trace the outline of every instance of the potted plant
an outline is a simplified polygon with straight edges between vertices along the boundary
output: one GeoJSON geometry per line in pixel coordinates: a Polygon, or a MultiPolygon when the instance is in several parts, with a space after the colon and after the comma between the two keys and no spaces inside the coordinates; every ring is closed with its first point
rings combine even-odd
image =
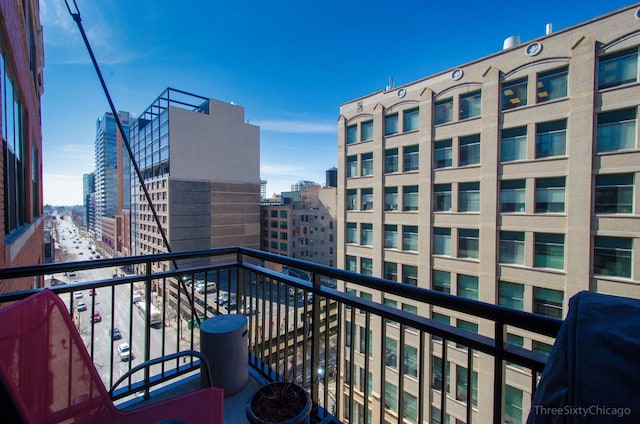
{"type": "Polygon", "coordinates": [[[308,423],[312,407],[312,402],[306,390],[297,384],[289,382],[274,382],[266,385],[257,391],[251,398],[247,404],[246,411],[247,418],[251,424],[278,423],[292,424],[308,423]]]}

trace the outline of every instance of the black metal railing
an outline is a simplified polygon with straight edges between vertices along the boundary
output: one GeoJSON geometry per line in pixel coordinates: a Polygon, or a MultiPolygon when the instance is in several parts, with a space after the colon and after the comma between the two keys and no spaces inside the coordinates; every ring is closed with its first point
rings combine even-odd
{"type": "MultiPolygon", "coordinates": [[[[528,348],[535,339],[551,344],[560,326],[560,320],[472,300],[246,248],[228,248],[35,266],[0,270],[0,281],[20,277],[77,273],[81,282],[51,287],[65,299],[107,388],[137,362],[188,349],[199,349],[198,323],[211,316],[238,312],[247,315],[250,365],[268,380],[291,380],[308,389],[321,417],[330,415],[353,422],[400,422],[445,421],[449,415],[463,422],[499,422],[524,419],[547,356],[528,348]],[[129,343],[134,360],[120,360],[118,344],[129,343]],[[171,265],[186,260],[203,264],[173,271],[171,265]],[[122,339],[114,340],[114,327],[119,328],[122,339]],[[102,321],[93,320],[96,310],[101,312],[102,321]],[[88,311],[77,311],[81,300],[88,311]],[[136,270],[131,275],[121,269],[136,270]]],[[[177,361],[155,365],[142,376],[134,376],[113,392],[116,400],[130,399],[140,392],[147,398],[152,387],[168,383],[174,376],[197,372],[198,361],[177,361]]],[[[33,291],[0,294],[0,304],[29,296],[33,291]]]]}

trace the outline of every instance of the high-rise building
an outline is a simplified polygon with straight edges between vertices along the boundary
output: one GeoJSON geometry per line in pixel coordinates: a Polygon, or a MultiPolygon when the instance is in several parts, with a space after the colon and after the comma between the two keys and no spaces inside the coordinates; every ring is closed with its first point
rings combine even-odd
{"type": "Polygon", "coordinates": [[[320,186],[320,184],[312,181],[302,180],[296,183],[291,185],[291,191],[295,192],[303,190],[310,186],[320,186]]]}
{"type": "MultiPolygon", "coordinates": [[[[260,248],[260,193],[261,183],[259,175],[259,127],[245,123],[243,107],[168,88],[131,124],[131,146],[154,208],[158,215],[172,251],[224,247],[238,245],[260,248]]],[[[132,203],[131,212],[133,254],[150,254],[168,251],[136,174],[132,169],[131,181],[132,203]]]]}
{"type": "MultiPolygon", "coordinates": [[[[42,146],[41,113],[41,99],[44,89],[43,76],[44,60],[43,35],[39,17],[39,2],[34,0],[8,0],[0,2],[0,109],[1,120],[0,135],[3,153],[0,162],[2,173],[2,183],[0,187],[0,197],[2,201],[0,226],[3,236],[0,241],[0,267],[7,268],[43,263],[42,146]]],[[[0,292],[20,291],[40,286],[42,282],[29,278],[6,281],[0,284],[0,292]]]]}
{"type": "MultiPolygon", "coordinates": [[[[640,9],[635,5],[521,44],[511,37],[501,51],[408,84],[373,93],[341,105],[338,127],[338,217],[338,266],[348,270],[556,318],[565,316],[568,299],[582,289],[640,298],[640,177],[638,61],[640,41],[640,9]]],[[[458,354],[454,343],[446,348],[447,367],[443,367],[442,345],[435,337],[425,342],[434,349],[425,358],[417,358],[416,337],[398,338],[397,326],[386,327],[388,346],[372,351],[388,355],[370,360],[372,375],[385,375],[386,381],[365,378],[361,351],[347,368],[361,372],[352,389],[354,394],[373,390],[368,403],[357,408],[363,413],[380,410],[380,393],[385,393],[386,414],[379,421],[396,421],[399,403],[407,421],[465,422],[466,402],[472,402],[474,422],[491,422],[491,402],[482,393],[493,393],[490,365],[480,357],[468,378],[466,356],[458,354]],[[419,396],[432,402],[424,417],[417,418],[416,400],[419,396]],[[466,384],[473,384],[473,399],[466,399],[466,384]],[[438,387],[446,377],[446,400],[438,387]],[[420,385],[419,375],[433,383],[420,385]],[[439,416],[444,403],[448,417],[439,416]]],[[[347,287],[351,292],[464,329],[493,337],[494,327],[476,318],[378,293],[368,293],[366,287],[347,287]]],[[[530,406],[530,381],[519,368],[506,364],[505,422],[522,423],[530,406]]],[[[505,334],[506,342],[547,354],[552,340],[516,332],[505,334]]],[[[363,335],[361,316],[346,326],[356,325],[363,335]]]]}
{"type": "MultiPolygon", "coordinates": [[[[113,218],[123,209],[128,209],[130,205],[129,179],[128,166],[130,160],[124,146],[124,141],[116,123],[113,113],[107,112],[96,123],[95,158],[95,173],[94,177],[95,195],[95,209],[94,230],[97,238],[102,240],[102,218],[113,218]]],[[[118,113],[124,132],[128,135],[130,116],[129,112],[118,111],[118,113]]]]}
{"type": "Polygon", "coordinates": [[[87,230],[95,228],[94,221],[95,212],[94,209],[94,203],[92,200],[92,195],[95,191],[95,173],[89,173],[87,174],[83,174],[83,205],[85,209],[84,225],[87,230]]]}

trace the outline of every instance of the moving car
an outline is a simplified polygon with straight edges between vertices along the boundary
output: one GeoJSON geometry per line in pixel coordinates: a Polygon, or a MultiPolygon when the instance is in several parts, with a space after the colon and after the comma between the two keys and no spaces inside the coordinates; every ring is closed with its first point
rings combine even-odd
{"type": "Polygon", "coordinates": [[[114,340],[118,340],[122,338],[122,336],[119,329],[116,327],[115,326],[112,330],[112,339],[114,340]]]}
{"type": "Polygon", "coordinates": [[[117,348],[119,356],[122,362],[123,361],[129,361],[131,356],[131,352],[128,343],[121,343],[117,348]]]}

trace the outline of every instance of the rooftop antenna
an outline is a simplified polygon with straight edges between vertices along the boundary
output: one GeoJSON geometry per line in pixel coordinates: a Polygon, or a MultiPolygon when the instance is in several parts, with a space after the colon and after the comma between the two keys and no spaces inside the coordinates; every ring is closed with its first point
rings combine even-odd
{"type": "MultiPolygon", "coordinates": [[[[75,12],[74,13],[69,5],[68,0],[64,0],[68,11],[77,25],[82,37],[106,97],[127,151],[145,196],[145,198],[151,210],[155,222],[160,232],[163,242],[166,247],[168,252],[172,252],[170,245],[165,232],[146,186],[144,183],[144,179],[130,146],[128,136],[125,132],[119,115],[117,112],[90,44],[83,27],[79,9],[77,5],[76,0],[72,0],[75,12]]],[[[194,303],[186,287],[185,283],[182,279],[178,279],[186,295],[193,312],[194,310],[194,303]]],[[[196,312],[195,317],[198,325],[202,324],[200,318],[196,312]]],[[[173,265],[176,270],[179,269],[176,261],[172,260],[173,265]]],[[[148,287],[149,292],[151,287],[148,287]]]]}

